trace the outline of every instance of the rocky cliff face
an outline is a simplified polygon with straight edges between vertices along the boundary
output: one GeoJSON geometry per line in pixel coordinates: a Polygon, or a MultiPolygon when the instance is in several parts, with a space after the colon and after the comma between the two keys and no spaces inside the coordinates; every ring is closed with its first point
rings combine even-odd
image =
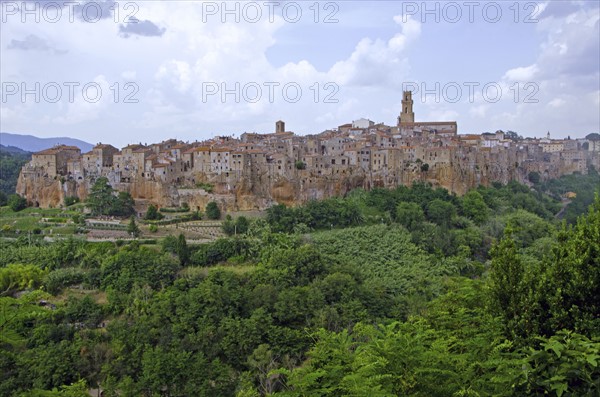
{"type": "Polygon", "coordinates": [[[75,181],[65,181],[59,178],[50,178],[33,174],[27,174],[22,172],[17,182],[16,193],[20,195],[26,199],[28,203],[36,207],[51,208],[57,207],[63,204],[66,197],[75,196],[83,200],[87,198],[89,187],[86,181],[77,182],[75,181]]]}
{"type": "MultiPolygon", "coordinates": [[[[525,182],[531,167],[520,167],[510,159],[504,159],[501,166],[496,163],[462,164],[438,164],[425,171],[416,165],[392,174],[386,172],[372,173],[359,169],[347,174],[315,175],[309,172],[298,178],[287,178],[279,176],[259,181],[243,179],[235,181],[215,178],[204,178],[215,187],[211,193],[199,188],[182,188],[158,181],[151,181],[141,178],[129,183],[112,183],[113,188],[119,191],[127,191],[137,200],[146,204],[152,204],[162,207],[173,207],[187,203],[190,208],[203,210],[209,201],[217,201],[224,211],[262,210],[276,203],[282,203],[291,206],[335,196],[342,196],[357,188],[371,189],[377,187],[392,188],[399,185],[411,185],[416,181],[430,182],[434,187],[441,187],[460,195],[479,185],[488,185],[495,181],[505,183],[511,180],[525,182]]],[[[39,173],[22,171],[18,181],[17,193],[26,198],[31,205],[43,207],[56,207],[62,205],[66,197],[76,196],[85,201],[93,183],[91,179],[65,180],[61,177],[51,178],[43,176],[39,173]]],[[[544,173],[554,177],[563,174],[565,170],[553,169],[544,173]]]]}

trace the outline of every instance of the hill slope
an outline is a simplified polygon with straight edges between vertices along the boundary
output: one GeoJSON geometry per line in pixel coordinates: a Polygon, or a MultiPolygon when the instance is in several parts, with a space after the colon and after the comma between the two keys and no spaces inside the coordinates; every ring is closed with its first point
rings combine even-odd
{"type": "Polygon", "coordinates": [[[31,159],[31,153],[13,146],[5,146],[0,144],[0,191],[8,195],[15,193],[15,190],[18,176],[22,166],[31,159]]]}

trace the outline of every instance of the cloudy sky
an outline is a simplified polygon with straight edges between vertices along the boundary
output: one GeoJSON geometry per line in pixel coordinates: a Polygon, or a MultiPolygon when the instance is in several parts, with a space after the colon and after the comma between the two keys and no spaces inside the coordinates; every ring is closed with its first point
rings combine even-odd
{"type": "Polygon", "coordinates": [[[224,134],[237,136],[246,131],[273,132],[276,119],[285,120],[287,129],[300,134],[316,133],[362,117],[395,125],[403,89],[412,88],[417,121],[457,120],[460,134],[509,129],[530,136],[581,137],[600,130],[600,16],[599,1],[504,2],[366,1],[259,1],[255,2],[167,1],[12,2],[1,0],[2,20],[0,37],[2,94],[0,130],[42,136],[71,136],[94,143],[107,142],[121,147],[131,142],[150,143],[173,137],[189,142],[224,134]]]}

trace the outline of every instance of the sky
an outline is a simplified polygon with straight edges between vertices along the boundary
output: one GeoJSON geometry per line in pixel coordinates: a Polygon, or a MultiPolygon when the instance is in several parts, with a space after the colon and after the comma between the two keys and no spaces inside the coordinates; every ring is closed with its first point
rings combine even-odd
{"type": "Polygon", "coordinates": [[[513,130],[524,136],[581,137],[600,130],[600,2],[596,1],[339,1],[54,1],[22,2],[0,0],[2,21],[0,27],[1,131],[48,137],[68,136],[94,143],[110,143],[120,148],[130,143],[151,143],[173,138],[191,142],[221,135],[239,135],[245,132],[274,133],[276,120],[286,121],[286,129],[301,135],[318,133],[363,117],[394,126],[401,107],[402,90],[412,89],[416,121],[457,121],[460,134],[513,130]]]}

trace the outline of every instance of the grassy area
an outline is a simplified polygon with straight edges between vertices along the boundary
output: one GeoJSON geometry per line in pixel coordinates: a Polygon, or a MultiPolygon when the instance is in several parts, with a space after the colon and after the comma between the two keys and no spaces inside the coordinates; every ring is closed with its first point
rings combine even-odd
{"type": "Polygon", "coordinates": [[[43,231],[51,229],[53,234],[69,235],[74,233],[76,228],[69,219],[80,212],[69,209],[68,210],[57,208],[52,209],[32,208],[27,208],[21,211],[17,212],[12,211],[8,206],[0,207],[0,230],[9,233],[18,231],[23,232],[34,231],[38,229],[43,231]]]}
{"type": "Polygon", "coordinates": [[[206,267],[185,267],[179,271],[179,277],[183,278],[194,279],[202,279],[207,277],[210,271],[214,271],[225,270],[232,272],[238,275],[242,275],[247,274],[253,272],[257,266],[244,264],[245,265],[222,265],[206,267]]]}
{"type": "Polygon", "coordinates": [[[74,287],[67,287],[58,295],[52,298],[52,302],[58,304],[64,304],[70,296],[73,296],[80,299],[86,296],[90,296],[97,304],[104,304],[108,303],[107,292],[95,289],[87,290],[89,289],[82,289],[74,287]]]}

